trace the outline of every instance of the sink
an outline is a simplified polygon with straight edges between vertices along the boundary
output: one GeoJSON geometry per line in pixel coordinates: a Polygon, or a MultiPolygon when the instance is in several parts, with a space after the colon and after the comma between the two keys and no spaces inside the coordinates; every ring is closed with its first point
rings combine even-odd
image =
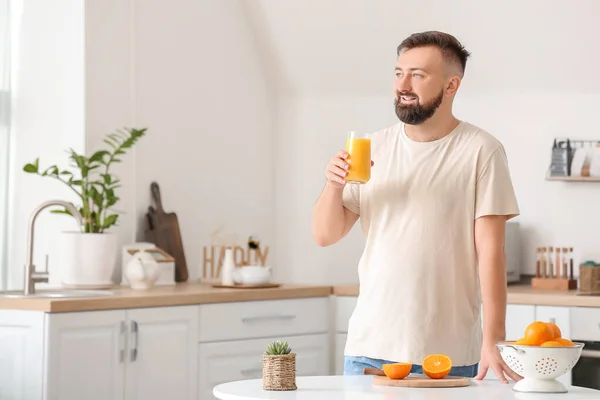
{"type": "Polygon", "coordinates": [[[0,291],[0,298],[71,298],[94,297],[104,297],[114,295],[115,292],[103,290],[58,290],[52,291],[40,290],[35,292],[37,293],[27,295],[20,291],[0,291]]]}

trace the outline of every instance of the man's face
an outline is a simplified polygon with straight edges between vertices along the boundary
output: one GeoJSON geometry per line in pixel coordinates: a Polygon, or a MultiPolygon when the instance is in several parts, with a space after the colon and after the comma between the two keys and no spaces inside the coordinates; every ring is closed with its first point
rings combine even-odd
{"type": "Polygon", "coordinates": [[[418,125],[431,118],[442,103],[444,98],[445,70],[445,64],[440,50],[434,47],[422,47],[412,49],[400,54],[396,65],[394,85],[395,97],[395,110],[398,117],[402,122],[412,125],[418,125]]]}

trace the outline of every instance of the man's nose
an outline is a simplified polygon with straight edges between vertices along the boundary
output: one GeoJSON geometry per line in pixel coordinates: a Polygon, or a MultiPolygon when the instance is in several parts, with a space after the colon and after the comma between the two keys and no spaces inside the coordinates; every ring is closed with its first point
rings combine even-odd
{"type": "Polygon", "coordinates": [[[405,76],[406,77],[401,78],[398,83],[399,86],[398,87],[399,92],[404,93],[410,92],[412,88],[410,83],[410,79],[409,78],[405,76]]]}

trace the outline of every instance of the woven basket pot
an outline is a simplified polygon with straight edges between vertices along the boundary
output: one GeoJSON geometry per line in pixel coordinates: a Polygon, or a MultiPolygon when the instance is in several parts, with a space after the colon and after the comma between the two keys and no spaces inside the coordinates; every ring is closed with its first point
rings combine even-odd
{"type": "Polygon", "coordinates": [[[263,355],[263,390],[283,391],[290,390],[296,390],[296,353],[290,353],[283,355],[263,355]]]}

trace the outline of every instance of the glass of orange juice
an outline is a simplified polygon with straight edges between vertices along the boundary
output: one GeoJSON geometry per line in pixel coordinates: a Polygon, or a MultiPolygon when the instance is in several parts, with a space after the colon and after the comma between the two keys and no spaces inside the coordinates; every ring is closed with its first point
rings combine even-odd
{"type": "Polygon", "coordinates": [[[347,136],[346,149],[348,156],[349,169],[346,178],[346,183],[361,184],[365,184],[370,180],[371,172],[371,141],[367,134],[359,134],[354,131],[350,131],[347,136]]]}

